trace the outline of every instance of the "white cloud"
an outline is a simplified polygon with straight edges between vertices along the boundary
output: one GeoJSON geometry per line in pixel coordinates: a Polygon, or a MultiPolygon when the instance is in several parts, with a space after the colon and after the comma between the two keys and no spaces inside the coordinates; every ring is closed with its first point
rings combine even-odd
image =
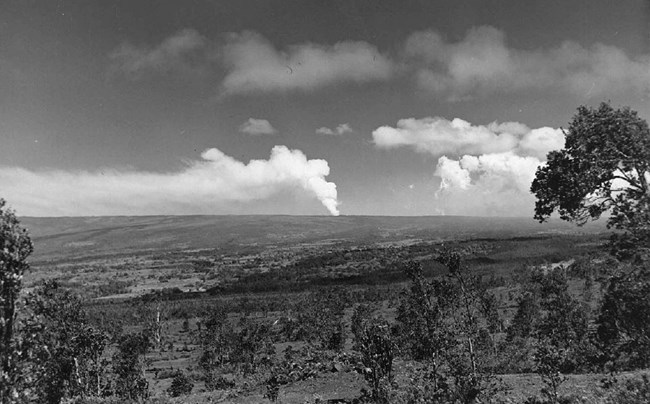
{"type": "Polygon", "coordinates": [[[239,131],[246,134],[255,135],[269,135],[277,133],[277,130],[272,126],[268,120],[262,119],[250,118],[239,127],[239,131]]]}
{"type": "Polygon", "coordinates": [[[548,127],[541,127],[543,128],[534,129],[529,132],[524,134],[519,143],[519,148],[520,154],[533,156],[545,161],[547,153],[553,150],[558,150],[563,148],[565,144],[565,136],[561,129],[555,129],[548,127]]]}
{"type": "Polygon", "coordinates": [[[529,50],[516,49],[508,46],[503,32],[489,25],[470,29],[464,39],[458,42],[447,42],[435,31],[416,32],[407,39],[404,54],[410,65],[415,67],[417,80],[420,86],[435,92],[445,94],[454,99],[521,90],[551,88],[571,91],[582,96],[603,96],[615,91],[650,91],[650,55],[631,57],[617,47],[599,44],[586,48],[576,42],[566,41],[554,48],[529,50]]]}
{"type": "Polygon", "coordinates": [[[348,123],[342,123],[344,124],[339,124],[335,129],[331,129],[327,127],[322,127],[317,129],[316,132],[317,134],[330,135],[342,135],[346,133],[350,133],[354,131],[348,123]]]}
{"type": "Polygon", "coordinates": [[[498,123],[494,122],[486,126],[480,125],[473,125],[466,121],[456,118],[450,121],[444,118],[436,117],[429,117],[420,119],[411,118],[399,120],[396,127],[386,126],[379,127],[372,134],[374,143],[378,147],[387,149],[407,146],[421,152],[439,156],[445,154],[459,155],[468,154],[474,155],[490,153],[499,153],[516,150],[523,155],[535,155],[543,158],[548,151],[563,147],[564,143],[564,136],[561,130],[546,127],[532,130],[525,125],[515,122],[498,123]]]}
{"type": "Polygon", "coordinates": [[[309,159],[299,150],[291,150],[284,146],[274,146],[268,160],[251,160],[246,164],[226,155],[216,148],[206,150],[201,154],[202,160],[192,162],[185,168],[176,172],[163,173],[134,171],[104,170],[100,172],[72,171],[44,171],[38,172],[12,167],[0,167],[0,187],[3,191],[3,195],[21,215],[50,216],[172,214],[187,213],[228,213],[228,206],[257,202],[292,192],[319,200],[332,215],[339,215],[336,185],[325,180],[331,171],[326,160],[318,159],[309,159]]]}
{"type": "Polygon", "coordinates": [[[510,152],[478,155],[476,156],[466,155],[458,160],[453,160],[443,156],[439,158],[435,174],[441,177],[441,185],[435,197],[438,210],[446,214],[459,215],[498,216],[532,216],[532,211],[534,199],[529,190],[537,168],[542,162],[534,156],[523,157],[510,152]]]}
{"type": "Polygon", "coordinates": [[[545,127],[534,129],[517,122],[494,122],[487,125],[475,125],[458,118],[451,120],[435,117],[419,119],[412,118],[399,120],[396,127],[384,126],[373,131],[373,139],[377,147],[386,148],[408,147],[418,152],[429,154],[438,158],[435,174],[442,180],[435,196],[436,210],[445,214],[474,215],[531,215],[534,200],[528,191],[536,170],[545,159],[548,152],[564,147],[564,135],[561,130],[545,127]]]}
{"type": "Polygon", "coordinates": [[[441,177],[441,182],[440,189],[444,190],[452,188],[458,188],[464,190],[468,188],[471,183],[470,170],[467,169],[461,166],[460,161],[452,160],[444,156],[439,158],[435,174],[441,177]]]}
{"type": "Polygon", "coordinates": [[[308,43],[290,46],[282,50],[277,50],[268,40],[256,33],[248,31],[238,34],[231,34],[221,52],[221,57],[227,72],[222,84],[223,93],[227,95],[248,93],[301,90],[306,91],[344,82],[363,83],[391,78],[394,68],[393,63],[385,56],[381,54],[375,46],[363,41],[343,41],[330,46],[308,43]]]}
{"type": "Polygon", "coordinates": [[[137,46],[130,43],[123,43],[108,55],[112,62],[112,70],[120,72],[130,78],[138,79],[149,73],[183,73],[190,74],[198,72],[204,68],[205,60],[204,52],[208,43],[206,39],[193,29],[184,29],[165,39],[158,46],[137,46]]]}

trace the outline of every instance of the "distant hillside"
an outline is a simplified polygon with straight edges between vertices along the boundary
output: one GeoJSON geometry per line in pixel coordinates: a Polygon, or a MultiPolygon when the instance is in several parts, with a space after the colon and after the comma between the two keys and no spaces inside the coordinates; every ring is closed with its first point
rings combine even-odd
{"type": "Polygon", "coordinates": [[[68,217],[46,218],[24,217],[20,220],[29,230],[35,245],[32,262],[99,256],[125,255],[148,251],[169,251],[213,248],[234,249],[254,245],[262,247],[333,241],[355,244],[413,239],[438,240],[476,238],[499,238],[558,233],[597,233],[606,230],[602,221],[581,227],[557,220],[542,224],[527,218],[462,217],[442,216],[410,217],[354,216],[281,216],[253,215],[249,216],[149,216],[127,217],[68,217]]]}

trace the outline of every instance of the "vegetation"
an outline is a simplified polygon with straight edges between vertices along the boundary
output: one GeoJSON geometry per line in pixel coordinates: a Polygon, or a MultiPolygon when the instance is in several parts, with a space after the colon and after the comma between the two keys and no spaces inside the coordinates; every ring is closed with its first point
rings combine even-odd
{"type": "Polygon", "coordinates": [[[362,373],[369,386],[370,391],[364,390],[363,398],[374,403],[388,403],[394,380],[393,363],[396,349],[395,338],[391,333],[390,323],[371,315],[371,310],[368,306],[360,305],[355,311],[352,321],[352,326],[355,344],[353,348],[361,354],[360,361],[363,367],[362,373]]]}
{"type": "MultiPolygon", "coordinates": [[[[650,240],[650,130],[647,123],[629,108],[615,109],[605,102],[597,108],[580,107],[569,126],[564,149],[548,153],[548,164],[538,169],[531,188],[536,197],[535,217],[542,222],[557,210],[562,219],[583,224],[589,219],[596,219],[608,211],[608,227],[618,230],[611,238],[611,253],[619,259],[635,258],[630,264],[618,266],[613,275],[603,281],[607,288],[600,305],[596,335],[588,336],[588,312],[568,294],[566,282],[551,279],[551,294],[546,300],[546,319],[541,321],[539,334],[542,338],[537,354],[538,370],[548,386],[543,392],[548,402],[559,403],[558,385],[562,382],[561,371],[572,371],[589,366],[585,362],[612,370],[647,368],[650,351],[647,324],[650,305],[649,282],[646,265],[650,240]]],[[[620,391],[615,393],[620,401],[628,401],[626,393],[620,391]]],[[[626,385],[631,391],[634,383],[626,385]]],[[[542,284],[542,291],[550,291],[542,284]]]]}
{"type": "Polygon", "coordinates": [[[14,397],[21,395],[22,387],[29,382],[28,376],[21,372],[21,362],[23,354],[22,339],[15,336],[15,324],[17,317],[17,302],[21,288],[23,274],[29,267],[27,260],[28,256],[33,252],[33,245],[26,230],[21,227],[15,213],[6,207],[5,199],[0,199],[0,402],[4,404],[9,402],[14,397]]]}
{"type": "Polygon", "coordinates": [[[191,380],[182,371],[178,371],[172,380],[171,386],[167,389],[167,393],[172,397],[177,397],[190,394],[194,386],[191,380]]]}
{"type": "Polygon", "coordinates": [[[536,197],[535,217],[542,222],[557,210],[561,218],[581,224],[590,219],[596,219],[609,210],[608,226],[623,232],[614,236],[613,245],[618,256],[625,257],[639,249],[646,250],[650,245],[650,190],[648,182],[650,178],[650,130],[646,121],[638,117],[637,113],[627,108],[615,109],[607,103],[603,103],[597,108],[579,107],[566,133],[566,143],[564,149],[548,153],[548,163],[538,169],[531,188],[536,197]]]}

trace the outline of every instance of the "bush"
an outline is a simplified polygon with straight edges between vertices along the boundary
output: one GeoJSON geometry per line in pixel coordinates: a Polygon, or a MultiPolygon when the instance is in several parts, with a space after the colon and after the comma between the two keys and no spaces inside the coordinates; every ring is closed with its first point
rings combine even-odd
{"type": "Polygon", "coordinates": [[[641,379],[627,379],[623,385],[614,385],[606,400],[606,404],[644,404],[650,402],[650,381],[647,375],[643,375],[641,379]]]}
{"type": "Polygon", "coordinates": [[[175,375],[172,381],[171,385],[167,390],[168,394],[173,397],[178,397],[182,395],[186,395],[191,393],[194,386],[190,379],[181,371],[178,371],[175,375]]]}
{"type": "Polygon", "coordinates": [[[235,381],[222,375],[216,375],[213,373],[209,373],[205,375],[205,386],[208,391],[221,390],[226,390],[234,388],[236,385],[235,381]]]}
{"type": "Polygon", "coordinates": [[[369,392],[364,392],[364,397],[375,403],[388,403],[389,395],[393,381],[393,359],[396,348],[389,324],[382,319],[370,317],[371,311],[367,306],[361,305],[354,311],[352,328],[355,342],[354,349],[360,353],[363,366],[363,374],[371,389],[369,392]]]}
{"type": "Polygon", "coordinates": [[[643,368],[650,366],[650,341],[647,337],[650,333],[650,276],[644,268],[625,276],[618,276],[611,279],[604,297],[597,321],[598,325],[597,334],[598,339],[605,352],[605,357],[616,370],[643,368]]]}
{"type": "Polygon", "coordinates": [[[120,398],[131,400],[139,400],[148,398],[149,394],[148,383],[143,374],[144,362],[144,357],[150,346],[150,342],[146,334],[141,333],[137,334],[126,334],[119,340],[118,349],[114,354],[112,360],[112,366],[116,376],[115,392],[120,398]]]}

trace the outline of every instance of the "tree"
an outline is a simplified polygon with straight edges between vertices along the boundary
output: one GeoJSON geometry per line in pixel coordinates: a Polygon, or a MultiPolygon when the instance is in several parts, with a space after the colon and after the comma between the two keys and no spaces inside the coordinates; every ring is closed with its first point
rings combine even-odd
{"type": "Polygon", "coordinates": [[[118,344],[118,350],[113,354],[112,363],[113,370],[116,375],[115,391],[116,395],[123,399],[134,400],[146,399],[149,395],[148,384],[144,374],[144,357],[151,346],[151,341],[146,333],[135,333],[122,336],[118,344]]]}
{"type": "Polygon", "coordinates": [[[638,117],[637,113],[629,108],[615,109],[607,103],[601,103],[597,109],[581,106],[565,132],[566,142],[562,150],[549,152],[546,164],[538,169],[530,190],[536,197],[535,218],[541,222],[545,221],[556,209],[562,219],[582,224],[591,219],[598,219],[604,212],[611,212],[606,225],[623,232],[612,239],[616,254],[626,257],[632,249],[648,248],[650,239],[650,191],[648,183],[650,179],[650,131],[646,121],[638,117]]]}
{"type": "Polygon", "coordinates": [[[54,281],[47,281],[25,299],[25,315],[20,322],[19,331],[26,343],[23,348],[29,350],[32,358],[30,371],[35,378],[34,385],[38,397],[37,402],[59,404],[63,399],[79,396],[91,396],[100,397],[104,392],[108,384],[105,373],[106,364],[102,357],[108,341],[108,335],[89,324],[80,298],[69,291],[63,289],[54,281]]]}
{"type": "Polygon", "coordinates": [[[566,133],[566,143],[564,149],[548,153],[548,164],[539,168],[530,190],[536,195],[535,218],[542,222],[557,210],[562,219],[582,224],[591,219],[596,219],[608,211],[607,226],[619,231],[612,236],[612,251],[618,259],[636,258],[630,266],[621,266],[622,273],[617,274],[611,278],[602,303],[598,320],[598,339],[605,350],[605,359],[617,366],[621,365],[630,367],[645,366],[650,362],[650,345],[647,341],[647,313],[650,306],[650,297],[647,293],[648,286],[647,265],[643,264],[650,248],[650,130],[646,121],[638,117],[637,113],[629,108],[615,109],[607,103],[603,103],[597,108],[579,107],[566,133]]]}
{"type": "Polygon", "coordinates": [[[490,360],[494,351],[494,340],[490,331],[499,322],[495,299],[491,298],[479,276],[472,274],[464,263],[461,252],[443,249],[436,258],[450,272],[445,280],[428,280],[423,276],[421,265],[417,263],[407,263],[404,268],[411,279],[410,289],[406,291],[397,312],[397,332],[401,339],[402,349],[414,360],[423,362],[424,368],[420,369],[416,384],[426,383],[424,390],[417,392],[417,386],[410,392],[414,401],[421,400],[434,403],[450,402],[471,403],[483,396],[488,398],[496,389],[490,360]]]}
{"type": "Polygon", "coordinates": [[[17,314],[16,303],[21,287],[22,276],[29,267],[26,259],[33,251],[33,245],[27,231],[21,227],[15,213],[6,207],[5,199],[0,199],[0,403],[7,403],[18,389],[18,375],[16,371],[16,361],[21,350],[17,348],[14,338],[14,331],[17,314]]]}
{"type": "Polygon", "coordinates": [[[646,368],[650,365],[650,274],[644,271],[633,277],[617,276],[612,278],[603,297],[602,305],[597,321],[597,337],[604,351],[604,358],[612,370],[646,368]]]}
{"type": "Polygon", "coordinates": [[[354,337],[354,350],[360,353],[364,369],[363,374],[371,390],[363,395],[373,403],[389,403],[389,395],[393,382],[393,359],[395,355],[396,347],[390,326],[385,320],[372,316],[372,310],[362,304],[356,308],[352,320],[352,326],[354,337]]]}

